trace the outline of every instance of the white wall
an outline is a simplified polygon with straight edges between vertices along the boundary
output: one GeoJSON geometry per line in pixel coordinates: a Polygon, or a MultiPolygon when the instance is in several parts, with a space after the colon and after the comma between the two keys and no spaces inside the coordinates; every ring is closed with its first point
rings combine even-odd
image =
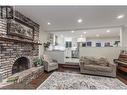
{"type": "Polygon", "coordinates": [[[114,45],[115,40],[116,41],[120,41],[120,38],[118,37],[114,37],[110,38],[87,38],[86,42],[87,41],[91,41],[92,42],[92,46],[95,47],[96,47],[96,43],[98,42],[102,43],[101,44],[103,48],[105,44],[105,42],[110,42],[110,45],[114,45]]]}
{"type": "Polygon", "coordinates": [[[58,36],[58,40],[57,38],[58,42],[59,47],[60,46],[64,46],[64,37],[62,36],[58,36]]]}
{"type": "Polygon", "coordinates": [[[43,43],[47,42],[48,37],[49,33],[44,31],[41,26],[40,28],[39,39],[42,44],[43,45],[39,45],[39,56],[43,55],[44,51],[43,43]]]}
{"type": "Polygon", "coordinates": [[[54,49],[57,50],[64,50],[65,49],[64,38],[64,37],[60,35],[56,37],[58,37],[57,40],[57,44],[59,45],[54,46],[54,49]]]}
{"type": "Polygon", "coordinates": [[[72,41],[72,47],[77,47],[77,38],[73,38],[72,41]]]}
{"type": "MultiPolygon", "coordinates": [[[[106,42],[110,42],[110,46],[111,44],[113,46],[115,42],[116,41],[120,41],[120,37],[114,37],[110,38],[112,37],[108,38],[102,38],[98,37],[100,38],[86,38],[86,41],[89,42],[89,41],[92,42],[92,47],[96,47],[96,43],[99,42],[100,42],[102,47],[104,47],[106,42]]],[[[65,37],[58,36],[58,45],[56,47],[60,48],[61,47],[65,48],[65,44],[66,40],[67,39],[69,38],[65,37]]],[[[72,47],[77,47],[77,38],[72,38],[72,47]]]]}
{"type": "Polygon", "coordinates": [[[119,47],[81,47],[79,53],[80,51],[79,55],[80,54],[79,56],[81,57],[82,56],[90,56],[99,58],[102,57],[107,58],[111,63],[113,60],[114,59],[118,59],[119,53],[120,55],[121,50],[123,50],[123,48],[119,47]]]}
{"type": "Polygon", "coordinates": [[[46,51],[45,53],[51,57],[52,59],[57,60],[57,61],[59,64],[63,64],[64,62],[64,51],[54,50],[52,51],[46,51]]]}
{"type": "Polygon", "coordinates": [[[120,33],[121,39],[120,37],[121,43],[122,48],[123,47],[127,47],[127,26],[123,26],[121,30],[122,30],[120,33]]]}

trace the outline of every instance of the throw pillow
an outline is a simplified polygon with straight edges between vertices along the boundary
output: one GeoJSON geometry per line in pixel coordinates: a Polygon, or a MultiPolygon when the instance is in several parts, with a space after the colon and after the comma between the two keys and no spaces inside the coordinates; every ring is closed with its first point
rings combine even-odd
{"type": "Polygon", "coordinates": [[[109,63],[107,59],[105,58],[100,58],[99,60],[98,58],[98,63],[97,61],[98,65],[103,66],[108,66],[109,63]]]}

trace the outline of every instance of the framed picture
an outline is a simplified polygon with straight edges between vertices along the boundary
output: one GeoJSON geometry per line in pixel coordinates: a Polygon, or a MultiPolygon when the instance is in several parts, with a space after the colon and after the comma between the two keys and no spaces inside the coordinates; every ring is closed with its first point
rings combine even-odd
{"type": "Polygon", "coordinates": [[[92,46],[92,42],[87,42],[87,46],[90,47],[92,46]]]}
{"type": "Polygon", "coordinates": [[[101,47],[101,43],[96,43],[96,47],[101,47]]]}
{"type": "Polygon", "coordinates": [[[105,47],[110,47],[110,42],[106,42],[105,45],[105,47]]]}
{"type": "Polygon", "coordinates": [[[18,36],[19,37],[28,39],[33,40],[34,38],[34,27],[31,26],[20,20],[16,18],[15,18],[11,20],[7,23],[7,34],[9,35],[18,36]]]}

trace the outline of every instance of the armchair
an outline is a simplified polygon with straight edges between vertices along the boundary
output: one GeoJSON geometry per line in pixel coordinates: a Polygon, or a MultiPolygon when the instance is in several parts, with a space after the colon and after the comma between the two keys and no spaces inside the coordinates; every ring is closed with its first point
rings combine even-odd
{"type": "Polygon", "coordinates": [[[43,55],[44,63],[44,70],[48,72],[53,70],[58,69],[58,65],[57,61],[52,59],[51,57],[47,55],[43,55]]]}

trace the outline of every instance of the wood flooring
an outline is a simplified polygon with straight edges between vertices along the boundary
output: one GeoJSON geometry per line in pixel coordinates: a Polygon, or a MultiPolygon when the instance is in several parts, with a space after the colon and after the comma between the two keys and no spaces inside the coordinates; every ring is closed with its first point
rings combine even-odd
{"type": "MultiPolygon", "coordinates": [[[[31,89],[35,89],[45,81],[54,71],[51,72],[45,72],[42,74],[37,78],[33,80],[28,84],[26,85],[21,84],[23,83],[15,84],[2,88],[5,89],[25,89],[23,90],[31,89]]],[[[68,65],[59,65],[59,69],[58,70],[54,70],[56,71],[63,72],[76,73],[80,73],[80,70],[78,66],[68,65]]],[[[118,74],[117,73],[117,78],[123,82],[123,83],[127,84],[127,79],[126,79],[120,76],[122,75],[118,74]]]]}

